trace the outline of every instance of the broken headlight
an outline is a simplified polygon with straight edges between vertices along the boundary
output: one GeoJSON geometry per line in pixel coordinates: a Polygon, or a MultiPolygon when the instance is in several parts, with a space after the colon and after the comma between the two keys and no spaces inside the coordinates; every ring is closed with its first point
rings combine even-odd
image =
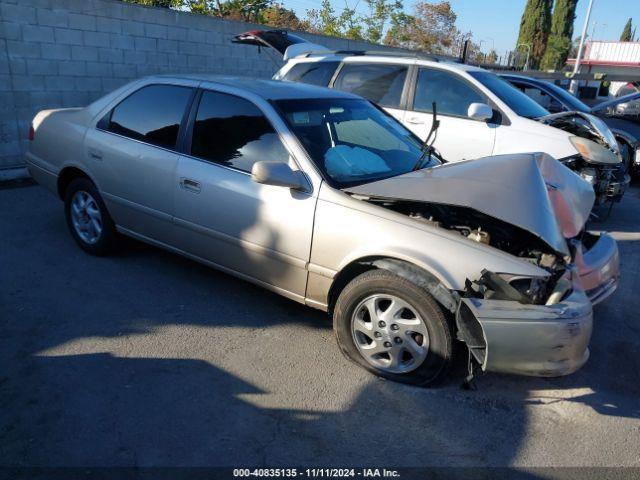
{"type": "Polygon", "coordinates": [[[593,141],[588,139],[576,136],[569,137],[569,139],[582,158],[586,163],[599,164],[607,164],[612,165],[621,163],[621,159],[612,151],[593,141]]]}
{"type": "Polygon", "coordinates": [[[532,277],[516,277],[509,280],[507,280],[510,286],[517,290],[520,294],[529,299],[531,304],[540,304],[545,302],[547,291],[548,278],[532,277]]]}
{"type": "Polygon", "coordinates": [[[578,173],[582,178],[593,186],[595,185],[597,178],[597,173],[595,169],[593,168],[584,168],[580,170],[579,169],[578,173]]]}
{"type": "Polygon", "coordinates": [[[486,299],[516,301],[523,304],[544,304],[547,294],[547,286],[550,278],[545,277],[527,277],[519,275],[500,273],[495,273],[484,269],[480,278],[473,282],[467,281],[466,286],[466,291],[474,296],[486,299]]]}

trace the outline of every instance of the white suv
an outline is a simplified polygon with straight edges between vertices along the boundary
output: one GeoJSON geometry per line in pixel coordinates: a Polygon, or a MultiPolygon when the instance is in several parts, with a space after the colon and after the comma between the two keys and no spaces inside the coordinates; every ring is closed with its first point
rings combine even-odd
{"type": "Polygon", "coordinates": [[[437,105],[437,117],[440,123],[433,145],[445,160],[451,162],[503,154],[534,152],[545,152],[568,165],[593,185],[599,200],[620,198],[625,184],[618,185],[615,174],[620,167],[620,159],[616,139],[606,125],[595,117],[568,112],[553,115],[500,77],[484,69],[433,57],[399,55],[394,52],[329,51],[284,31],[256,31],[236,35],[234,42],[271,47],[283,54],[286,64],[275,74],[274,79],[300,82],[329,87],[357,94],[379,105],[424,140],[431,129],[433,117],[433,103],[437,105]]]}

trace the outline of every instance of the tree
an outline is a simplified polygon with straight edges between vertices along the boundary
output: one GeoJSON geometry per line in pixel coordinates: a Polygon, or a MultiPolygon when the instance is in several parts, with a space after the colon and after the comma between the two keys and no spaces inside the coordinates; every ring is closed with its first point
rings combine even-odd
{"type": "Polygon", "coordinates": [[[498,59],[498,55],[496,50],[492,49],[486,57],[485,59],[485,63],[489,64],[493,64],[497,63],[498,59]]]}
{"type": "Polygon", "coordinates": [[[552,0],[528,0],[522,16],[516,50],[523,44],[528,45],[530,50],[529,59],[529,66],[534,69],[538,68],[546,49],[550,26],[552,0]]]}
{"type": "Polygon", "coordinates": [[[370,15],[363,19],[365,27],[365,38],[369,41],[375,43],[381,43],[385,27],[393,15],[403,10],[403,5],[401,0],[365,0],[369,7],[370,15]]]}
{"type": "Polygon", "coordinates": [[[385,36],[383,43],[390,46],[406,48],[411,48],[412,43],[411,31],[416,20],[412,15],[407,14],[403,11],[399,11],[391,14],[390,21],[390,26],[385,36]]]}
{"type": "Polygon", "coordinates": [[[413,15],[398,14],[392,17],[391,26],[385,38],[385,43],[394,46],[424,50],[431,53],[452,54],[461,35],[455,24],[457,17],[449,1],[443,1],[436,3],[428,3],[424,0],[419,0],[414,7],[413,15]]]}
{"type": "Polygon", "coordinates": [[[345,6],[338,19],[339,24],[343,26],[343,30],[341,35],[347,38],[358,40],[363,40],[363,27],[361,19],[357,14],[355,9],[345,6]]]}
{"type": "Polygon", "coordinates": [[[341,31],[339,18],[337,17],[331,4],[330,0],[322,0],[321,6],[318,10],[314,9],[308,11],[307,16],[310,26],[310,30],[314,33],[318,33],[333,36],[341,36],[342,32],[341,31]]]}
{"type": "Polygon", "coordinates": [[[130,3],[134,3],[142,5],[157,7],[166,8],[180,8],[183,4],[183,0],[124,0],[125,2],[130,3]]]}
{"type": "Polygon", "coordinates": [[[575,12],[578,0],[556,0],[554,6],[551,24],[551,29],[547,44],[546,50],[541,62],[541,68],[547,70],[560,70],[565,64],[570,52],[572,45],[571,41],[573,34],[573,26],[575,18],[575,12]]]}
{"type": "Polygon", "coordinates": [[[274,27],[283,29],[304,31],[309,29],[309,25],[308,22],[300,20],[293,10],[285,8],[282,3],[274,3],[263,12],[262,17],[265,24],[274,27]]]}
{"type": "Polygon", "coordinates": [[[624,27],[623,31],[620,37],[620,41],[627,42],[631,41],[633,40],[632,31],[632,18],[629,18],[626,23],[624,27]]]}

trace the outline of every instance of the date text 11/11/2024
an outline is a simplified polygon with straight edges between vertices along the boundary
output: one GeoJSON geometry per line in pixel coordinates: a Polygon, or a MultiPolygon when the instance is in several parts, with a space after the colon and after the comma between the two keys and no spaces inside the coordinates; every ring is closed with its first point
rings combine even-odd
{"type": "Polygon", "coordinates": [[[304,469],[288,468],[260,468],[258,469],[233,469],[233,476],[238,478],[247,477],[287,477],[292,478],[296,477],[319,478],[339,478],[343,477],[352,478],[356,477],[371,478],[396,478],[400,477],[400,473],[396,470],[381,468],[368,468],[356,469],[350,468],[346,469],[336,468],[308,468],[304,469]]]}

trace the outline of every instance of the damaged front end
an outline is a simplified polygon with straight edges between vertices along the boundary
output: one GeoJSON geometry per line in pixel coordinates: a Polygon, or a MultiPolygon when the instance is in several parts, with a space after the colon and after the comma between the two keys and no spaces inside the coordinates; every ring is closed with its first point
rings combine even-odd
{"type": "Polygon", "coordinates": [[[538,118],[540,122],[573,134],[570,140],[578,152],[576,155],[560,160],[564,164],[576,172],[584,179],[591,184],[596,195],[596,205],[608,201],[619,202],[630,182],[630,177],[625,170],[617,141],[610,129],[599,117],[586,113],[573,111],[553,114],[538,118]]]}
{"type": "Polygon", "coordinates": [[[616,242],[609,235],[589,233],[583,230],[594,200],[594,192],[575,174],[546,154],[531,154],[496,157],[441,166],[349,189],[363,200],[400,213],[424,225],[457,233],[467,240],[500,250],[536,266],[539,273],[534,276],[484,270],[468,277],[463,289],[455,292],[456,308],[446,307],[455,314],[458,338],[466,344],[474,360],[486,371],[542,376],[564,375],[575,371],[587,361],[592,324],[592,305],[605,299],[616,289],[619,278],[619,259],[616,242]]]}

